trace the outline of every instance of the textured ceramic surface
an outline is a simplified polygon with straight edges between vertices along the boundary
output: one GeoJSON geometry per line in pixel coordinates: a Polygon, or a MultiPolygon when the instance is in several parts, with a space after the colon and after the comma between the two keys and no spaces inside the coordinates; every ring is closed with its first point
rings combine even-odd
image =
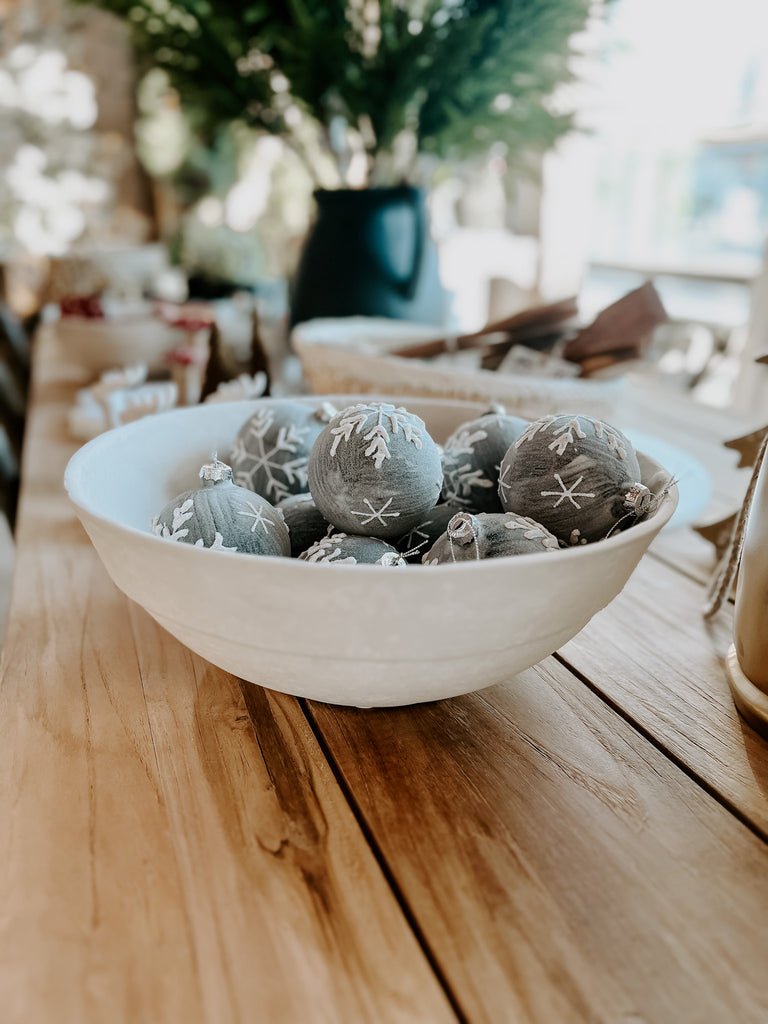
{"type": "MultiPolygon", "coordinates": [[[[504,681],[561,647],[621,590],[648,545],[671,516],[678,499],[674,487],[661,502],[654,517],[600,543],[562,551],[437,566],[408,565],[391,569],[373,565],[310,564],[296,560],[206,550],[163,540],[150,533],[149,520],[173,496],[194,485],[200,467],[214,448],[225,459],[240,426],[254,409],[254,402],[206,405],[171,411],[112,430],[85,445],[70,461],[64,482],[81,520],[115,584],[188,647],[227,671],[277,690],[328,702],[359,706],[392,706],[445,698],[504,681]]],[[[412,399],[389,398],[420,415],[439,444],[460,424],[485,411],[481,405],[412,399]]],[[[658,463],[640,456],[644,479],[659,473],[658,463]]]]}

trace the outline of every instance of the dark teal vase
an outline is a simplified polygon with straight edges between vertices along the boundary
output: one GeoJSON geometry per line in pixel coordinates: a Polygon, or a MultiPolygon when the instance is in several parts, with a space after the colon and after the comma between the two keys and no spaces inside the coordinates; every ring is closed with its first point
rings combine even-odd
{"type": "Polygon", "coordinates": [[[305,244],[291,293],[291,323],[295,324],[312,318],[354,316],[387,317],[439,324],[444,320],[447,296],[439,280],[436,248],[429,234],[424,193],[418,188],[400,187],[354,190],[319,190],[315,192],[317,216],[305,244]]]}

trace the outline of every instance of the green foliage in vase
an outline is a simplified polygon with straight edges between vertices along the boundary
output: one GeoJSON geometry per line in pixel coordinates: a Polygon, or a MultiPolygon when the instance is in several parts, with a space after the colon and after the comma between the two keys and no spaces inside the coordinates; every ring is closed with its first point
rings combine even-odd
{"type": "Polygon", "coordinates": [[[129,22],[136,51],[147,64],[164,68],[187,109],[195,109],[208,129],[237,120],[278,135],[304,151],[318,178],[323,176],[311,154],[318,142],[343,170],[352,150],[364,155],[367,180],[376,175],[377,162],[391,169],[394,151],[458,159],[487,150],[491,142],[506,142],[510,152],[543,151],[571,126],[570,117],[551,110],[547,101],[557,86],[569,80],[570,37],[584,26],[595,3],[588,0],[303,0],[96,0],[96,4],[115,13],[129,22]],[[317,134],[309,139],[307,121],[317,134]]]}

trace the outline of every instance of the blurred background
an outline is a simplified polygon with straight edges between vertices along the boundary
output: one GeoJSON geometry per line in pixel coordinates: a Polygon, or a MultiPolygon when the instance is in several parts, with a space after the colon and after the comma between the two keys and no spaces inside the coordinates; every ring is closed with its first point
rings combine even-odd
{"type": "MultiPolygon", "coordinates": [[[[75,360],[89,332],[99,339],[102,359],[82,359],[91,381],[111,364],[143,364],[147,372],[131,382],[174,376],[178,401],[194,401],[239,378],[240,393],[302,391],[313,385],[292,344],[291,328],[320,315],[349,343],[339,321],[352,313],[367,319],[353,339],[391,350],[379,321],[403,320],[393,343],[460,336],[496,326],[537,354],[533,371],[518,350],[511,371],[560,375],[567,340],[628,294],[636,299],[590,343],[573,373],[601,380],[629,373],[647,376],[701,404],[750,412],[768,407],[768,368],[755,360],[768,350],[768,55],[768,7],[763,0],[731,0],[727,8],[694,0],[536,0],[530,3],[453,0],[307,2],[299,19],[293,5],[197,0],[103,0],[95,6],[63,0],[0,0],[0,253],[6,478],[17,475],[30,348],[41,325],[53,325],[75,360]],[[357,306],[343,250],[354,248],[346,227],[341,251],[309,267],[307,241],[318,222],[314,192],[394,190],[401,206],[374,228],[376,245],[408,236],[414,254],[390,256],[404,296],[421,259],[436,301],[357,306]],[[428,249],[419,235],[420,200],[425,202],[428,249]],[[156,325],[164,359],[146,348],[156,325]],[[130,338],[118,359],[107,342],[130,338]]],[[[79,411],[72,433],[81,440],[115,421],[104,402],[79,411]]]]}
{"type": "MultiPolygon", "coordinates": [[[[574,129],[553,140],[550,126],[532,122],[513,153],[501,133],[470,159],[452,159],[450,147],[426,160],[419,181],[429,187],[430,228],[438,248],[441,280],[451,297],[444,322],[462,332],[515,309],[576,294],[585,320],[644,280],[653,279],[672,322],[659,366],[708,402],[726,405],[750,392],[744,356],[768,223],[768,62],[762,42],[768,29],[768,10],[762,0],[731,0],[725,32],[720,8],[690,0],[615,0],[559,11],[567,26],[581,19],[569,39],[571,81],[556,82],[547,106],[573,115],[574,129]]],[[[103,3],[117,13],[55,0],[0,0],[0,251],[7,302],[27,321],[64,293],[58,278],[69,255],[98,252],[109,264],[113,294],[154,293],[173,300],[238,285],[253,289],[273,320],[287,311],[289,286],[313,212],[312,188],[324,183],[319,155],[314,161],[296,146],[296,132],[273,130],[224,108],[220,125],[202,124],[199,93],[179,94],[168,37],[168,20],[183,54],[185,9],[205,25],[205,4],[103,3]]],[[[290,124],[305,117],[306,104],[289,103],[279,116],[290,124]]],[[[212,89],[218,74],[212,65],[193,70],[212,89]]],[[[497,107],[517,102],[511,93],[499,92],[497,107]]],[[[253,52],[250,60],[270,62],[269,54],[253,52]]],[[[344,184],[360,184],[353,167],[344,184]]],[[[272,74],[272,87],[291,89],[272,74]]],[[[202,114],[216,120],[216,104],[202,114]]]]}

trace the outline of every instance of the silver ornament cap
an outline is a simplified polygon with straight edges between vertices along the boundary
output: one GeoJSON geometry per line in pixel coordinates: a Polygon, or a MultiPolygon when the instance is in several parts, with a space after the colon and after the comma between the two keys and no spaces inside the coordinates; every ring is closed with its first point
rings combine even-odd
{"type": "Polygon", "coordinates": [[[233,473],[232,469],[229,465],[218,459],[216,451],[212,452],[212,462],[204,464],[200,469],[199,476],[203,481],[205,486],[213,486],[219,483],[233,481],[233,473]]]}
{"type": "Polygon", "coordinates": [[[650,510],[653,502],[654,496],[648,487],[639,482],[633,482],[624,496],[624,508],[637,517],[644,515],[650,510]]]}
{"type": "Polygon", "coordinates": [[[448,525],[447,532],[449,538],[463,544],[469,544],[473,541],[476,541],[479,534],[479,523],[475,516],[470,513],[462,512],[453,516],[448,525]]]}

